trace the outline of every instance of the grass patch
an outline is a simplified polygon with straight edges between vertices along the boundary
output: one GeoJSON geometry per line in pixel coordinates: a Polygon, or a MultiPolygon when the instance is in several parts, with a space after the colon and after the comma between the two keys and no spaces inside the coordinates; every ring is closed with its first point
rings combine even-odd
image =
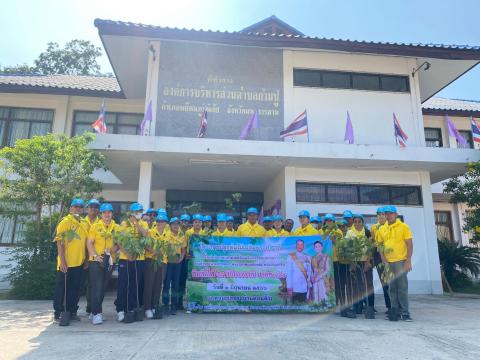
{"type": "Polygon", "coordinates": [[[454,291],[459,293],[472,294],[476,294],[480,295],[480,283],[471,283],[473,284],[466,285],[462,287],[455,288],[454,291]]]}
{"type": "Polygon", "coordinates": [[[10,299],[10,294],[8,290],[0,290],[0,300],[6,300],[10,299]]]}

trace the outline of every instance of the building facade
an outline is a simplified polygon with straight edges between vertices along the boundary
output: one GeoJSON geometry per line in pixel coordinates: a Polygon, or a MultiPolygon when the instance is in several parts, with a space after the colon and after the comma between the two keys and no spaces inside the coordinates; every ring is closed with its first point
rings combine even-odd
{"type": "MultiPolygon", "coordinates": [[[[0,99],[2,146],[11,145],[16,137],[26,137],[50,131],[75,135],[89,130],[105,98],[109,134],[97,136],[92,148],[105,154],[110,171],[96,174],[104,183],[103,197],[115,204],[117,211],[124,210],[129,202],[138,201],[146,206],[165,207],[168,203],[170,214],[176,214],[191,202],[200,202],[204,212],[228,211],[240,222],[248,205],[278,210],[282,215],[295,219],[299,210],[306,209],[313,213],[340,213],[346,209],[365,214],[368,222],[373,222],[377,206],[394,203],[414,234],[413,271],[409,277],[411,293],[442,293],[438,256],[435,211],[440,205],[432,195],[432,185],[464,172],[468,162],[480,159],[478,150],[443,145],[430,147],[429,128],[440,126],[444,130],[442,114],[423,114],[421,105],[480,61],[478,48],[374,43],[311,38],[275,18],[271,18],[238,32],[228,33],[175,29],[97,19],[95,23],[117,78],[52,76],[48,77],[0,76],[0,99]],[[309,134],[282,140],[278,134],[303,111],[307,111],[309,134]],[[408,136],[406,148],[399,148],[393,134],[394,115],[408,136]],[[245,140],[239,140],[240,133],[254,112],[258,112],[258,123],[245,140]],[[343,143],[347,112],[353,121],[355,144],[343,143]],[[205,109],[208,115],[208,127],[205,138],[198,138],[199,116],[205,109]],[[145,109],[151,107],[152,119],[142,137],[138,134],[145,109]],[[243,196],[233,209],[226,207],[225,198],[239,191],[243,196]]],[[[13,229],[21,227],[20,220],[9,225],[13,229]]]]}

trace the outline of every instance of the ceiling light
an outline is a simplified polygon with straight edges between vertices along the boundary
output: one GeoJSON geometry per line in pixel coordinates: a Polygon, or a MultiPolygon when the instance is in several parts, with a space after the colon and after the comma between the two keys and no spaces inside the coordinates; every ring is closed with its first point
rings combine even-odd
{"type": "Polygon", "coordinates": [[[214,159],[191,159],[189,160],[190,164],[202,164],[221,165],[237,165],[241,164],[239,162],[234,160],[214,159]]]}

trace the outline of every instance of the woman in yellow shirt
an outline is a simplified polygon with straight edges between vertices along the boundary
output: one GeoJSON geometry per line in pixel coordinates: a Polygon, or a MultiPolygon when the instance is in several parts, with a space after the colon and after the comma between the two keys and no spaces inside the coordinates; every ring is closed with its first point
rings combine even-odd
{"type": "Polygon", "coordinates": [[[276,215],[272,216],[273,226],[271,230],[267,231],[267,232],[266,236],[271,237],[283,237],[290,236],[290,233],[284,229],[283,228],[283,220],[281,216],[282,215],[276,215]]]}
{"type": "Polygon", "coordinates": [[[106,288],[111,277],[113,266],[113,256],[117,249],[114,240],[115,235],[119,227],[112,218],[113,216],[113,207],[110,203],[105,203],[100,206],[101,219],[91,225],[87,242],[87,246],[89,257],[89,268],[88,266],[90,285],[91,319],[94,325],[102,324],[104,319],[102,312],[102,305],[106,288]]]}
{"type": "Polygon", "coordinates": [[[310,223],[310,215],[309,211],[305,210],[301,210],[298,215],[301,226],[296,229],[293,234],[297,236],[305,236],[318,235],[319,233],[310,223]]]}
{"type": "Polygon", "coordinates": [[[212,234],[212,236],[219,236],[228,237],[233,236],[233,231],[227,229],[227,215],[223,213],[219,213],[218,215],[217,213],[217,228],[212,234]]]}
{"type": "MultiPolygon", "coordinates": [[[[161,291],[167,268],[167,257],[165,253],[160,260],[157,258],[158,254],[154,254],[153,249],[147,248],[145,253],[144,284],[143,303],[145,312],[145,316],[148,320],[153,318],[158,319],[162,318],[163,310],[159,305],[161,291]]],[[[159,213],[156,218],[156,224],[153,225],[149,231],[149,236],[155,243],[162,243],[167,241],[168,231],[166,227],[169,218],[165,214],[159,213]]]]}

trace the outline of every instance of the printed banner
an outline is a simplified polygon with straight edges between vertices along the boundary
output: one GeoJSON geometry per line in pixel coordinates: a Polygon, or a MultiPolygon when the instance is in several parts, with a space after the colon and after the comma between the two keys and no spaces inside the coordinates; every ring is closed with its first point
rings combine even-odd
{"type": "Polygon", "coordinates": [[[324,239],[320,236],[298,236],[271,238],[233,237],[211,237],[191,237],[191,255],[187,285],[188,307],[189,311],[218,312],[308,312],[312,313],[327,312],[335,308],[334,282],[332,256],[332,244],[329,237],[324,239]]]}

